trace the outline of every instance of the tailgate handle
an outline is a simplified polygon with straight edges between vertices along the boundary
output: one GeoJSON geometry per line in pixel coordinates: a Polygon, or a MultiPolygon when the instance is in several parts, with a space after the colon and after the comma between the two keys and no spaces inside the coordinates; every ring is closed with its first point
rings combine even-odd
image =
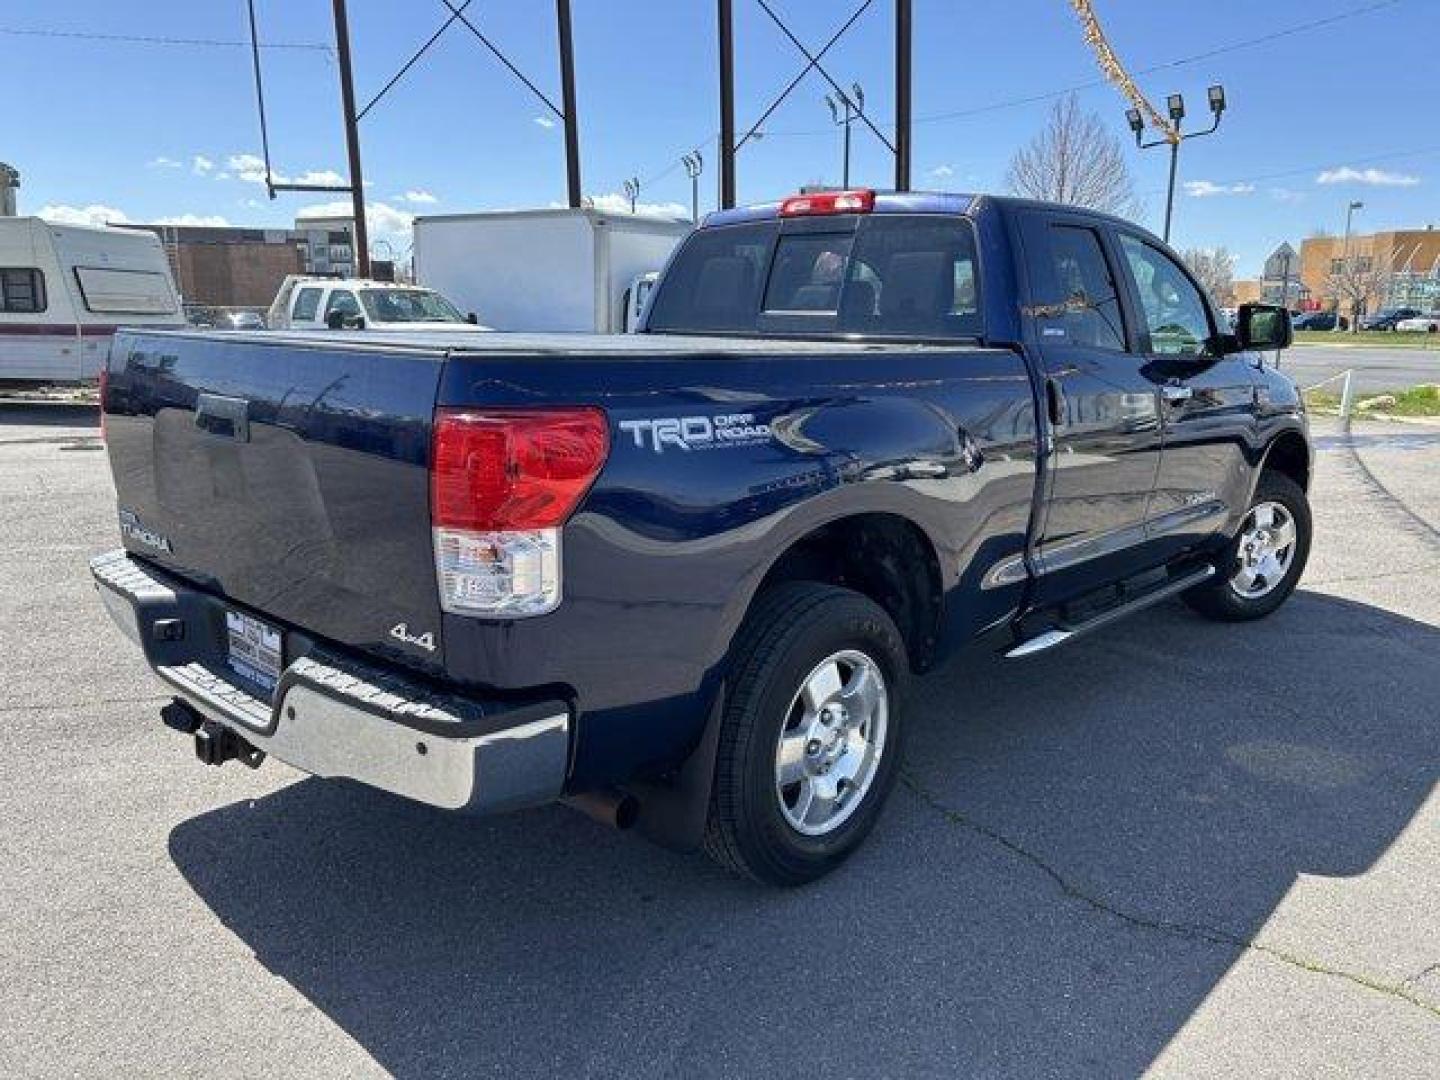
{"type": "Polygon", "coordinates": [[[208,433],[244,442],[249,442],[248,409],[250,402],[246,399],[208,393],[199,393],[195,408],[195,425],[208,433]]]}

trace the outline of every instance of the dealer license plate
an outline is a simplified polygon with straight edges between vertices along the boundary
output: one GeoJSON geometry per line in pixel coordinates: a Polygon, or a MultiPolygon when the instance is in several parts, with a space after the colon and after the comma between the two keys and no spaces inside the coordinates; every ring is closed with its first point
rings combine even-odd
{"type": "Polygon", "coordinates": [[[228,643],[227,661],[233,671],[269,692],[275,690],[282,668],[282,635],[279,629],[249,615],[237,612],[226,612],[228,643]]]}

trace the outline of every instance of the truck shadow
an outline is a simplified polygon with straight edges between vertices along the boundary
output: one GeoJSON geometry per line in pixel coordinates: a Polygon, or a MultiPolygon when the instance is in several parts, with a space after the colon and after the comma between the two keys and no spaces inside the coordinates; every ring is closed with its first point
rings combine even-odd
{"type": "Polygon", "coordinates": [[[1348,876],[1366,871],[1410,822],[1438,776],[1432,704],[1440,697],[1440,630],[1370,606],[1303,592],[1266,624],[1217,627],[1174,605],[1025,665],[970,657],[919,683],[905,779],[869,846],[833,878],[799,891],[772,892],[732,880],[702,859],[664,852],[557,808],[480,821],[451,818],[344,785],[306,779],[257,802],[231,805],[183,823],[171,833],[171,857],[196,891],[269,970],[287,980],[395,1075],[915,1074],[1134,1075],[1155,1059],[1264,925],[1299,875],[1348,876]]]}

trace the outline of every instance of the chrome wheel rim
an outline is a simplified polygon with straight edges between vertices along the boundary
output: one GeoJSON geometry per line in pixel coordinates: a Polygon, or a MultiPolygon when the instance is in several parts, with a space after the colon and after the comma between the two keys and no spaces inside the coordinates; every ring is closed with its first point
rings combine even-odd
{"type": "Polygon", "coordinates": [[[1293,564],[1297,535],[1293,515],[1279,502],[1268,501],[1257,504],[1250,512],[1243,523],[1229,584],[1232,590],[1243,599],[1257,599],[1267,595],[1282,583],[1293,564]]]}
{"type": "Polygon", "coordinates": [[[885,745],[888,720],[888,693],[881,668],[872,658],[856,650],[842,650],[824,659],[811,671],[792,698],[777,742],[775,760],[775,793],[786,824],[805,836],[822,836],[840,827],[861,805],[877,773],[885,745]]]}

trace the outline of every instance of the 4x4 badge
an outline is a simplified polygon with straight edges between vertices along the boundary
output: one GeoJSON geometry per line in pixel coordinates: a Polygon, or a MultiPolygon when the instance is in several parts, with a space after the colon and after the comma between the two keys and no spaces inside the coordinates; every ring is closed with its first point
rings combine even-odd
{"type": "Polygon", "coordinates": [[[433,631],[429,631],[416,635],[411,633],[407,623],[403,622],[393,627],[389,632],[391,637],[405,644],[419,647],[433,653],[436,647],[433,631]]]}

